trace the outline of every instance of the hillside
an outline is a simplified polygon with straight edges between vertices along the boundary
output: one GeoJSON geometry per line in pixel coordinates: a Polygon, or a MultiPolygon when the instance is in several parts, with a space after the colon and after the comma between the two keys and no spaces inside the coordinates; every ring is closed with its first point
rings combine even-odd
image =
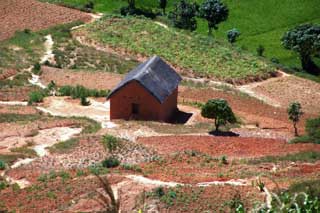
{"type": "Polygon", "coordinates": [[[109,17],[107,16],[99,21],[88,25],[84,28],[81,28],[76,34],[79,36],[85,36],[89,43],[94,41],[102,45],[110,47],[118,52],[127,51],[131,55],[139,55],[143,57],[149,57],[153,55],[159,55],[176,67],[185,75],[203,77],[235,83],[240,83],[269,77],[275,70],[273,66],[265,61],[231,46],[225,42],[219,42],[197,34],[189,34],[184,31],[179,31],[173,28],[168,28],[148,19],[125,18],[117,17],[109,17]]]}
{"type": "MultiPolygon", "coordinates": [[[[241,33],[237,46],[247,49],[256,55],[256,48],[262,44],[265,48],[265,56],[270,59],[275,57],[284,65],[301,68],[297,55],[284,49],[281,45],[280,39],[287,30],[297,25],[308,22],[315,23],[320,23],[320,5],[318,0],[310,0],[306,1],[294,0],[285,0],[281,1],[273,0],[264,1],[256,0],[237,1],[229,0],[223,0],[229,6],[230,14],[228,20],[220,25],[218,31],[213,35],[222,39],[226,39],[226,32],[233,28],[239,29],[241,33]]],[[[126,0],[117,1],[109,0],[94,0],[95,6],[95,11],[100,12],[118,13],[119,9],[123,6],[127,5],[126,0]]],[[[88,1],[84,0],[41,0],[53,3],[58,3],[74,7],[81,8],[88,1]]],[[[154,0],[135,0],[138,7],[158,9],[158,1],[154,0]]],[[[197,32],[207,35],[207,24],[202,20],[198,20],[198,27],[197,32]]],[[[175,1],[173,0],[168,0],[168,12],[172,9],[175,1]]],[[[200,4],[203,0],[195,0],[200,4]]]]}

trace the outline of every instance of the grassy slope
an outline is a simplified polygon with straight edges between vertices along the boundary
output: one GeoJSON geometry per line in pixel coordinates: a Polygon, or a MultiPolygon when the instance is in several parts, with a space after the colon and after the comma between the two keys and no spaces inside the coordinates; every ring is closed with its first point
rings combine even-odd
{"type": "Polygon", "coordinates": [[[257,76],[262,77],[268,75],[269,72],[275,69],[267,63],[226,43],[209,39],[205,36],[201,36],[197,34],[189,34],[170,28],[168,30],[148,19],[122,18],[110,18],[106,18],[98,22],[93,23],[79,30],[84,31],[89,37],[100,42],[115,48],[124,48],[134,53],[148,56],[157,55],[162,57],[173,64],[186,69],[191,69],[201,76],[205,76],[217,78],[221,80],[240,80],[248,78],[250,76],[257,76]]]}
{"type": "MultiPolygon", "coordinates": [[[[270,0],[266,1],[256,0],[237,1],[233,0],[224,0],[230,10],[230,16],[228,20],[220,25],[218,30],[215,34],[217,37],[225,39],[227,30],[235,27],[239,29],[242,34],[238,42],[239,46],[249,49],[251,52],[256,53],[256,49],[259,44],[263,45],[265,48],[265,56],[269,58],[278,58],[281,63],[294,67],[300,67],[300,63],[297,55],[284,49],[281,45],[280,39],[287,30],[299,24],[307,22],[320,23],[320,5],[318,0],[309,0],[305,1],[297,0],[270,0]]],[[[120,7],[126,5],[126,0],[120,0],[116,1],[112,0],[93,0],[95,3],[95,10],[99,12],[113,12],[119,10],[120,7]]],[[[138,7],[147,7],[158,8],[158,0],[136,0],[138,7]]],[[[73,6],[77,6],[85,4],[86,0],[43,0],[41,1],[58,2],[73,6]]],[[[197,31],[203,34],[207,33],[207,23],[201,20],[198,23],[198,27],[197,31]]],[[[168,10],[172,9],[173,5],[176,0],[168,0],[168,10]]],[[[200,3],[204,0],[195,0],[200,3]]]]}

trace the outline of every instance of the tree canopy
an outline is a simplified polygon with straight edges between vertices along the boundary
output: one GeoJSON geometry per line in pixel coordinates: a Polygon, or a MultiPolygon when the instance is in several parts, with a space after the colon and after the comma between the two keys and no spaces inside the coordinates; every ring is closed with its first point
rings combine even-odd
{"type": "Polygon", "coordinates": [[[218,29],[218,24],[228,19],[229,11],[226,5],[224,4],[219,0],[206,0],[200,5],[199,10],[199,17],[202,18],[206,19],[208,23],[209,33],[210,36],[212,33],[212,28],[216,30],[218,29]]]}
{"type": "Polygon", "coordinates": [[[185,29],[193,31],[197,28],[197,23],[196,19],[197,9],[198,8],[197,4],[193,3],[189,3],[185,0],[180,0],[175,6],[173,10],[169,15],[169,19],[172,21],[174,26],[181,29],[185,29]]]}
{"type": "Polygon", "coordinates": [[[300,56],[302,67],[303,69],[312,74],[316,74],[316,75],[320,74],[320,68],[313,62],[312,58],[313,56],[318,57],[320,50],[320,25],[305,24],[297,27],[286,32],[282,38],[282,45],[287,49],[297,52],[300,56]]]}
{"type": "Polygon", "coordinates": [[[215,123],[216,131],[218,131],[220,126],[222,125],[226,125],[228,123],[234,123],[236,122],[236,118],[231,108],[225,99],[210,99],[202,108],[201,115],[204,117],[208,118],[215,119],[215,123]]]}
{"type": "Polygon", "coordinates": [[[297,102],[294,102],[290,104],[287,111],[288,113],[289,118],[293,123],[293,124],[295,131],[295,135],[298,136],[297,126],[296,128],[297,121],[298,123],[302,114],[303,114],[301,104],[297,102]]]}

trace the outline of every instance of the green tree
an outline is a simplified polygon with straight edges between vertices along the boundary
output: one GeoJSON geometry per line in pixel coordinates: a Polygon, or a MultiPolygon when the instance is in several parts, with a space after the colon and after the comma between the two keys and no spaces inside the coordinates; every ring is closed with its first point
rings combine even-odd
{"type": "Polygon", "coordinates": [[[162,10],[163,10],[163,13],[165,16],[166,12],[167,0],[159,0],[159,5],[162,10]]]}
{"type": "Polygon", "coordinates": [[[293,123],[293,125],[295,132],[295,136],[298,136],[298,133],[297,126],[296,126],[299,121],[302,114],[303,114],[301,104],[297,102],[294,102],[290,104],[287,110],[289,118],[293,123]]]}
{"type": "Polygon", "coordinates": [[[218,29],[218,24],[228,19],[229,11],[226,5],[224,4],[219,0],[206,0],[200,5],[199,12],[199,17],[207,20],[208,23],[209,35],[212,35],[212,28],[216,30],[218,29]]]}
{"type": "Polygon", "coordinates": [[[188,3],[188,2],[184,0],[180,0],[175,6],[173,10],[169,15],[169,19],[172,21],[174,26],[181,29],[186,29],[192,31],[194,31],[197,27],[196,15],[198,6],[195,4],[188,3]]]}
{"type": "Polygon", "coordinates": [[[240,35],[239,29],[238,31],[236,28],[234,28],[230,30],[227,32],[227,37],[228,41],[232,44],[232,43],[236,42],[236,40],[240,35]]]}
{"type": "Polygon", "coordinates": [[[312,74],[316,75],[320,74],[320,68],[316,65],[312,59],[313,56],[318,57],[320,50],[320,25],[303,24],[297,27],[286,32],[282,38],[282,45],[287,49],[292,50],[296,52],[300,55],[301,64],[303,69],[312,74]]]}
{"type": "Polygon", "coordinates": [[[215,123],[216,131],[219,131],[219,127],[222,125],[226,125],[228,123],[235,123],[236,119],[234,114],[231,108],[226,100],[222,99],[210,99],[202,108],[201,115],[204,117],[208,118],[215,119],[215,123]]]}

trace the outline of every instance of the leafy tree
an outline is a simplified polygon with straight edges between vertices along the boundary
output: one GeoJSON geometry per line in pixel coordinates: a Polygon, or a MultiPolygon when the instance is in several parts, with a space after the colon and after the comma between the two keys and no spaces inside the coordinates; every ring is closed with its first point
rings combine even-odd
{"type": "Polygon", "coordinates": [[[216,131],[219,131],[219,127],[228,123],[235,123],[236,119],[234,114],[232,110],[225,99],[210,99],[202,108],[201,115],[204,117],[208,118],[215,119],[215,123],[216,131]]]}
{"type": "Polygon", "coordinates": [[[263,54],[265,50],[264,46],[263,45],[259,45],[257,49],[256,49],[258,57],[259,56],[263,56],[263,54]]]}
{"type": "Polygon", "coordinates": [[[234,28],[230,30],[227,32],[227,37],[228,41],[232,44],[232,43],[236,42],[236,40],[240,35],[239,29],[238,31],[236,28],[234,28]]]}
{"type": "Polygon", "coordinates": [[[209,33],[209,35],[212,35],[212,28],[216,30],[218,29],[218,24],[228,19],[229,11],[226,5],[224,4],[219,0],[206,0],[200,5],[199,12],[199,17],[202,18],[206,19],[208,23],[209,33]]]}
{"type": "Polygon", "coordinates": [[[194,31],[197,27],[197,23],[196,19],[197,9],[198,8],[197,4],[191,4],[184,0],[180,0],[180,2],[176,4],[172,12],[170,12],[169,17],[169,18],[173,23],[174,26],[178,28],[185,29],[192,31],[194,31]]]}
{"type": "Polygon", "coordinates": [[[159,5],[161,9],[162,7],[163,13],[165,16],[166,12],[165,10],[167,5],[167,0],[159,0],[159,5]]]}
{"type": "Polygon", "coordinates": [[[320,68],[312,61],[312,56],[317,56],[320,51],[320,25],[303,24],[297,27],[286,32],[282,38],[282,43],[285,48],[297,52],[300,56],[301,63],[303,69],[312,74],[316,74],[316,75],[320,74],[320,68]]]}
{"type": "Polygon", "coordinates": [[[295,136],[298,136],[298,131],[296,126],[297,122],[299,122],[301,115],[303,114],[302,109],[300,103],[296,102],[294,102],[290,104],[287,110],[289,118],[293,123],[294,131],[295,129],[295,136]]]}

